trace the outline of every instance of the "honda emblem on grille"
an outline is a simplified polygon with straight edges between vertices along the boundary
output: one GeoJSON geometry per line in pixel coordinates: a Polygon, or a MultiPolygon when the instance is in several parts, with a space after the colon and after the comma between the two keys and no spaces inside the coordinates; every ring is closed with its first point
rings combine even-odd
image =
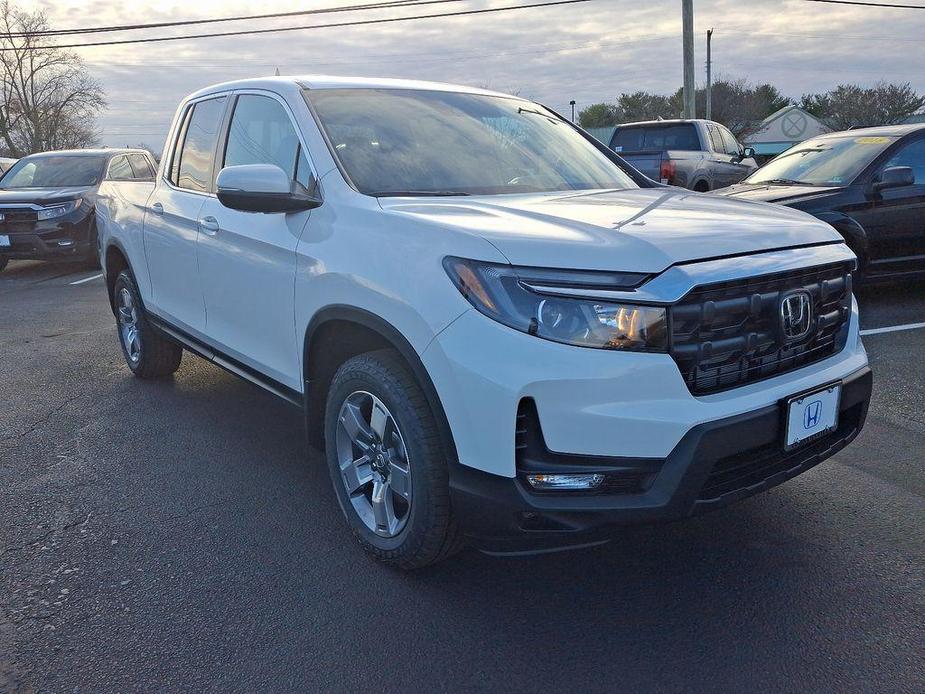
{"type": "Polygon", "coordinates": [[[786,295],[781,299],[780,308],[780,317],[782,334],[787,342],[794,342],[806,336],[812,328],[812,297],[808,291],[797,291],[786,295]]]}

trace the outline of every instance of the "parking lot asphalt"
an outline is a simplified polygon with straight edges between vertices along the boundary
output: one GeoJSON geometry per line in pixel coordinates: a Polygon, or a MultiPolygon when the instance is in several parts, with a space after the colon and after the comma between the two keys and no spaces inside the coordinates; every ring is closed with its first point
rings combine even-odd
{"type": "MultiPolygon", "coordinates": [[[[134,379],[123,362],[101,280],[87,268],[14,261],[0,276],[0,691],[481,691],[922,691],[925,673],[925,329],[876,334],[865,338],[875,373],[875,393],[866,430],[848,449],[797,479],[732,507],[680,523],[626,529],[609,545],[579,552],[522,558],[493,558],[469,551],[439,566],[409,574],[378,566],[356,547],[340,515],[321,455],[304,442],[299,410],[189,354],[174,379],[153,383],[134,379]]],[[[861,291],[863,329],[925,321],[925,282],[861,291]]]]}

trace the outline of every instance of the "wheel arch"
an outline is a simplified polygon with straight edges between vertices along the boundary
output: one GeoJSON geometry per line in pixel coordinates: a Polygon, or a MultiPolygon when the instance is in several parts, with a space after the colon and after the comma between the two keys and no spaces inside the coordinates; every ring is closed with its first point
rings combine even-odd
{"type": "Polygon", "coordinates": [[[847,244],[858,257],[859,269],[863,272],[866,268],[869,258],[869,243],[866,231],[855,219],[843,213],[835,212],[824,212],[814,216],[829,224],[839,232],[845,240],[847,244]]]}
{"type": "Polygon", "coordinates": [[[446,458],[452,464],[459,461],[451,429],[437,391],[418,353],[401,331],[379,316],[362,308],[345,305],[330,305],[316,312],[306,329],[303,344],[303,372],[305,416],[310,440],[319,444],[323,439],[323,417],[328,389],[335,372],[346,360],[363,353],[385,348],[394,349],[406,364],[415,380],[424,393],[441,433],[446,458]]]}
{"type": "Polygon", "coordinates": [[[114,286],[119,273],[126,268],[130,273],[132,270],[128,253],[116,240],[111,240],[105,248],[101,262],[111,308],[115,311],[113,298],[114,296],[114,286]]]}
{"type": "Polygon", "coordinates": [[[696,179],[690,189],[697,192],[708,192],[712,189],[711,182],[705,177],[700,177],[696,179]]]}

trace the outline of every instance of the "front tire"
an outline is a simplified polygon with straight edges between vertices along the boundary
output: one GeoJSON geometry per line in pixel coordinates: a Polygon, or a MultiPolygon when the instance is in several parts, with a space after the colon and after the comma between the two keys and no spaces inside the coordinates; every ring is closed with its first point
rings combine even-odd
{"type": "Polygon", "coordinates": [[[114,285],[113,302],[116,315],[120,344],[127,364],[135,376],[145,379],[160,378],[174,373],[180,366],[182,355],[182,348],[151,325],[147,318],[134,280],[129,271],[123,270],[118,276],[114,285]]]}
{"type": "Polygon", "coordinates": [[[0,257],[0,272],[1,272],[5,269],[9,262],[9,259],[4,257],[0,257]]]}
{"type": "Polygon", "coordinates": [[[447,464],[442,440],[427,399],[400,357],[393,350],[381,350],[360,355],[345,362],[336,372],[328,393],[325,417],[326,456],[337,499],[354,535],[364,549],[378,560],[407,569],[419,568],[442,560],[459,549],[461,540],[450,506],[447,464]]]}

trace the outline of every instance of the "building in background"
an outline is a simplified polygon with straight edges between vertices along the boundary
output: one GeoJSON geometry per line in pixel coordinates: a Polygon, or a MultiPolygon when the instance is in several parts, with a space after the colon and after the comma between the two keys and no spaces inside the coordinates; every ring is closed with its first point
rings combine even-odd
{"type": "Polygon", "coordinates": [[[824,122],[797,106],[787,106],[768,116],[751,132],[741,138],[744,145],[753,148],[756,153],[756,160],[762,164],[800,142],[833,131],[824,122]]]}

